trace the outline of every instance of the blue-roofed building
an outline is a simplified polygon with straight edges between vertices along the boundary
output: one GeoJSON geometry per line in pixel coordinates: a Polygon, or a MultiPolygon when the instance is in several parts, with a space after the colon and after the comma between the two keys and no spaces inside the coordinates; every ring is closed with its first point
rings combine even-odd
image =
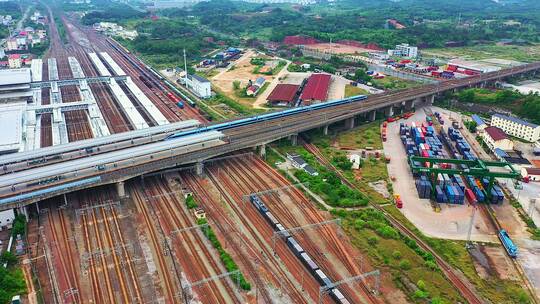
{"type": "Polygon", "coordinates": [[[540,126],[518,118],[504,115],[500,114],[493,114],[491,121],[491,125],[499,128],[507,134],[530,142],[534,142],[540,140],[540,126]]]}
{"type": "Polygon", "coordinates": [[[493,152],[499,160],[504,161],[505,156],[506,157],[509,157],[508,153],[507,153],[503,150],[499,148],[495,148],[493,152]]]}
{"type": "Polygon", "coordinates": [[[483,119],[479,116],[475,114],[474,114],[471,116],[472,120],[476,122],[477,126],[476,128],[478,132],[483,132],[484,130],[487,126],[483,119]]]}

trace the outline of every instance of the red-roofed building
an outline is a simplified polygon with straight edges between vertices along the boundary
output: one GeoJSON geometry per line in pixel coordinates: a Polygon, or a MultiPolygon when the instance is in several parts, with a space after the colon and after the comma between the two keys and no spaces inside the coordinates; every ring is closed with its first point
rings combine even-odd
{"type": "Polygon", "coordinates": [[[283,41],[284,44],[289,45],[308,45],[320,43],[317,39],[307,36],[302,36],[298,35],[296,36],[286,36],[283,41]]]}
{"type": "Polygon", "coordinates": [[[303,102],[326,101],[328,96],[328,90],[330,85],[331,75],[327,74],[312,74],[308,79],[306,84],[300,97],[303,102]]]}
{"type": "Polygon", "coordinates": [[[297,96],[298,88],[299,90],[299,85],[289,84],[278,84],[270,94],[267,98],[268,103],[275,105],[285,106],[289,105],[295,101],[297,96]]]}
{"type": "Polygon", "coordinates": [[[481,135],[484,141],[493,152],[497,148],[506,151],[512,151],[514,147],[513,143],[507,136],[499,127],[491,126],[484,129],[484,131],[481,135]]]}

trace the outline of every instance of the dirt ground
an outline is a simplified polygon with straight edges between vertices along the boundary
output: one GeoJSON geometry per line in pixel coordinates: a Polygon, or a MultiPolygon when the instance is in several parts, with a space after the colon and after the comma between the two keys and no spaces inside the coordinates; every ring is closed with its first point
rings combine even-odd
{"type": "Polygon", "coordinates": [[[317,50],[323,52],[329,52],[335,54],[358,54],[367,52],[371,52],[372,50],[343,44],[331,43],[317,43],[319,44],[315,44],[307,46],[306,48],[317,50]]]}
{"type": "Polygon", "coordinates": [[[245,87],[251,79],[253,81],[259,77],[264,77],[267,81],[271,81],[277,76],[271,76],[259,74],[254,74],[252,73],[255,68],[255,66],[250,63],[251,58],[261,57],[265,57],[252,50],[247,50],[241,57],[230,65],[235,67],[222,70],[218,74],[211,78],[212,85],[218,88],[219,90],[233,98],[237,99],[234,95],[232,83],[237,80],[241,83],[240,87],[245,87]]]}

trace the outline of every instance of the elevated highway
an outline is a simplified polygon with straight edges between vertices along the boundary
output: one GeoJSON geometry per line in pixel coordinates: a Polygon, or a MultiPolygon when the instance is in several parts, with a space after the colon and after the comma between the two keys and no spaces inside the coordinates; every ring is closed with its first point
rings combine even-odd
{"type": "MultiPolygon", "coordinates": [[[[172,142],[164,140],[151,142],[144,144],[129,144],[120,150],[106,150],[88,155],[79,155],[74,159],[50,161],[35,162],[32,158],[40,159],[40,151],[35,151],[30,158],[20,158],[17,162],[17,154],[0,158],[0,166],[5,169],[0,176],[0,210],[21,206],[50,197],[80,189],[106,184],[117,183],[119,192],[123,192],[123,181],[134,177],[172,167],[189,164],[197,164],[197,168],[201,172],[203,162],[207,159],[246,148],[260,146],[263,152],[265,144],[285,137],[295,138],[298,133],[320,127],[326,128],[331,124],[344,121],[347,127],[354,127],[356,116],[365,115],[370,119],[375,119],[375,113],[382,110],[388,115],[392,115],[394,109],[398,107],[408,109],[418,105],[432,103],[435,96],[443,92],[474,86],[483,86],[500,80],[506,77],[529,73],[537,73],[540,68],[540,62],[530,64],[462,79],[451,80],[429,85],[372,96],[360,101],[343,103],[319,109],[310,110],[283,116],[277,114],[268,119],[258,119],[263,115],[211,125],[198,127],[198,138],[189,144],[183,143],[183,139],[174,142],[183,148],[171,148],[172,142]],[[204,139],[207,132],[217,132],[223,134],[214,138],[204,139]],[[84,170],[72,172],[68,168],[74,168],[85,163],[84,170]],[[154,151],[149,154],[144,151],[154,151]]],[[[54,159],[49,150],[49,158],[54,159]]],[[[59,155],[63,153],[60,148],[59,155]]],[[[95,150],[100,150],[98,145],[95,150]]]]}

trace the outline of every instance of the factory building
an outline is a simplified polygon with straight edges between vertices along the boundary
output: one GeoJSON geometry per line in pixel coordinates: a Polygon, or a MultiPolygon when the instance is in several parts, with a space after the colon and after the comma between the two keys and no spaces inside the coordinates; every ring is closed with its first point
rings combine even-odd
{"type": "Polygon", "coordinates": [[[188,75],[187,78],[187,82],[186,84],[198,97],[203,98],[208,98],[212,96],[211,88],[211,84],[210,81],[204,78],[194,74],[192,75],[188,75]]]}
{"type": "Polygon", "coordinates": [[[306,84],[300,97],[303,102],[311,103],[316,102],[322,102],[327,100],[328,94],[328,90],[330,85],[331,75],[327,74],[312,74],[308,79],[306,84]]]}
{"type": "Polygon", "coordinates": [[[278,84],[270,94],[267,98],[268,103],[273,105],[282,106],[293,106],[297,98],[298,91],[300,86],[292,84],[278,84]]]}
{"type": "Polygon", "coordinates": [[[518,118],[508,116],[500,114],[493,114],[491,121],[491,125],[497,127],[501,129],[507,134],[530,142],[534,142],[540,140],[540,126],[523,120],[518,118]]]}
{"type": "Polygon", "coordinates": [[[512,151],[514,147],[512,142],[503,131],[499,128],[494,126],[486,127],[484,132],[481,135],[485,143],[487,144],[491,151],[495,151],[495,149],[499,149],[503,151],[512,151]]]}

